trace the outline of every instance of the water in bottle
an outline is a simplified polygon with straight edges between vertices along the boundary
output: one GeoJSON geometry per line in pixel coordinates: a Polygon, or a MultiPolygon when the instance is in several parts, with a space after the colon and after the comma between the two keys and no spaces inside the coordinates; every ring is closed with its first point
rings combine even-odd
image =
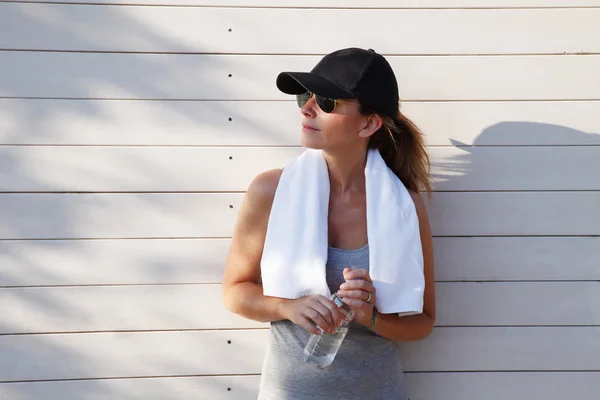
{"type": "Polygon", "coordinates": [[[320,335],[312,334],[304,350],[304,359],[306,363],[314,364],[320,368],[324,368],[331,365],[347,333],[354,316],[354,311],[347,306],[337,294],[332,294],[331,299],[339,308],[342,314],[342,319],[334,334],[329,334],[323,331],[320,335]]]}

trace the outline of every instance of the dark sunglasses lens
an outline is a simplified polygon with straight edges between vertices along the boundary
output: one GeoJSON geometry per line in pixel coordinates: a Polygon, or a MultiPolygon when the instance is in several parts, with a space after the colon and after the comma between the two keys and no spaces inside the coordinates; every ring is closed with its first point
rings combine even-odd
{"type": "Polygon", "coordinates": [[[296,95],[297,103],[300,108],[304,106],[308,101],[310,98],[310,92],[304,92],[306,93],[298,94],[296,95]]]}
{"type": "Polygon", "coordinates": [[[330,113],[334,111],[336,105],[334,99],[322,97],[320,96],[316,96],[316,101],[320,108],[326,113],[330,113]]]}

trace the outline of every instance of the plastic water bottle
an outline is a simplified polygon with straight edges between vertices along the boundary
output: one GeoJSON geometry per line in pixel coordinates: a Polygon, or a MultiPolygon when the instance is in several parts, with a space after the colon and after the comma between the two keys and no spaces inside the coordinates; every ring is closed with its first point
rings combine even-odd
{"type": "Polygon", "coordinates": [[[318,326],[316,327],[322,331],[321,335],[312,334],[304,350],[304,359],[306,363],[315,364],[320,368],[324,368],[331,365],[347,333],[350,325],[354,317],[354,310],[350,309],[335,292],[330,298],[339,308],[342,314],[342,319],[340,324],[337,328],[335,333],[331,334],[325,332],[318,326]]]}

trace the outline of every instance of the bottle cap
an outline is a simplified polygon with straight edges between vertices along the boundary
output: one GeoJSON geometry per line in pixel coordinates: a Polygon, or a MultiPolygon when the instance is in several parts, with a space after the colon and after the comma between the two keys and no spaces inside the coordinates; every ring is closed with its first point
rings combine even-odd
{"type": "Polygon", "coordinates": [[[332,298],[332,301],[339,307],[345,306],[346,305],[343,301],[341,297],[336,293],[335,292],[332,298]]]}

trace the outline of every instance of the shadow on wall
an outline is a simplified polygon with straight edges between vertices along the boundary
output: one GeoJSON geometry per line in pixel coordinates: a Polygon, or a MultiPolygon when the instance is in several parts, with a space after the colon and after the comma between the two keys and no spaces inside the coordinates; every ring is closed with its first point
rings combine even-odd
{"type": "MultiPolygon", "coordinates": [[[[578,210],[578,196],[583,192],[600,190],[600,149],[600,132],[586,132],[561,125],[522,121],[507,121],[488,126],[475,139],[472,146],[451,139],[452,143],[463,153],[447,159],[442,158],[432,161],[433,175],[437,182],[436,191],[480,192],[491,200],[508,192],[523,199],[516,207],[507,207],[507,213],[512,213],[511,222],[505,224],[497,222],[506,216],[501,215],[471,220],[467,227],[444,226],[440,221],[432,220],[432,226],[445,233],[439,236],[455,236],[473,237],[479,235],[500,236],[587,236],[600,234],[598,228],[589,223],[584,214],[578,210]],[[548,223],[545,227],[527,226],[528,216],[532,214],[538,216],[542,214],[557,221],[548,223]],[[566,192],[569,197],[558,207],[555,202],[544,203],[545,195],[554,192],[566,192]],[[529,196],[535,197],[537,201],[524,201],[529,196]],[[560,225],[561,221],[569,221],[567,228],[560,225]]],[[[435,352],[436,338],[443,334],[445,328],[438,328],[433,335],[423,341],[402,344],[403,353],[406,357],[404,365],[407,370],[427,371],[433,363],[419,361],[435,352]]],[[[562,270],[558,279],[578,281],[584,268],[573,269],[573,264],[562,264],[563,258],[553,260],[533,252],[540,251],[538,247],[519,251],[531,251],[528,261],[539,259],[538,268],[544,263],[554,272],[562,270]]],[[[436,205],[436,198],[442,193],[434,193],[432,207],[435,211],[435,215],[445,222],[452,221],[446,214],[459,210],[462,217],[470,215],[469,205],[458,203],[466,198],[448,196],[458,202],[445,201],[436,205]]],[[[408,372],[407,383],[411,400],[424,400],[434,393],[441,393],[434,388],[426,395],[418,391],[411,391],[411,385],[423,387],[425,382],[424,374],[412,374],[408,372]]],[[[587,280],[598,273],[594,272],[592,249],[586,246],[590,252],[578,254],[576,258],[588,266],[587,280]]],[[[471,366],[464,362],[450,363],[471,371],[483,368],[480,360],[475,360],[471,366]]],[[[471,398],[473,394],[472,388],[465,388],[463,394],[458,384],[452,398],[471,398]]],[[[436,270],[443,268],[446,260],[443,254],[436,254],[436,270]]],[[[498,272],[502,279],[518,281],[523,278],[510,276],[510,272],[498,272]]],[[[465,326],[464,322],[453,322],[446,318],[442,327],[465,326]]],[[[521,353],[519,363],[535,365],[535,360],[527,360],[527,355],[521,353]]],[[[476,358],[476,343],[473,349],[463,349],[466,356],[476,358]]],[[[439,371],[446,371],[448,360],[441,360],[443,365],[437,365],[439,371]]],[[[460,280],[471,281],[480,279],[465,276],[460,280]]],[[[452,262],[456,265],[460,260],[453,254],[452,262]]],[[[540,280],[550,280],[551,272],[540,280]]],[[[499,299],[499,304],[506,304],[504,300],[499,299]]]]}
{"type": "Polygon", "coordinates": [[[454,154],[448,158],[442,156],[432,161],[432,175],[436,181],[435,190],[442,191],[520,191],[599,190],[600,186],[593,178],[599,171],[595,167],[594,156],[597,149],[590,147],[600,145],[600,134],[584,132],[563,126],[533,122],[507,122],[493,125],[483,130],[473,142],[472,146],[450,139],[459,154],[454,154]]]}
{"type": "MultiPolygon", "coordinates": [[[[210,129],[210,122],[198,116],[196,98],[202,98],[205,86],[216,87],[220,82],[208,81],[203,71],[220,69],[226,74],[228,65],[224,58],[187,54],[146,54],[25,51],[0,51],[0,102],[15,111],[17,115],[0,112],[0,144],[39,144],[46,145],[87,143],[111,144],[98,140],[48,141],[45,135],[50,131],[56,132],[56,120],[71,119],[81,125],[81,136],[87,135],[85,120],[106,121],[106,129],[114,129],[109,121],[119,120],[129,106],[144,103],[148,109],[154,107],[168,115],[195,122],[198,128],[210,129]],[[189,103],[175,97],[178,92],[189,94],[189,103]]],[[[115,218],[106,212],[116,209],[89,194],[81,202],[72,200],[85,195],[54,186],[51,177],[35,175],[31,170],[31,157],[26,155],[28,147],[18,147],[23,152],[1,152],[0,205],[0,315],[16,318],[23,309],[28,317],[67,316],[84,321],[89,318],[77,305],[53,296],[52,290],[36,290],[40,280],[59,285],[96,285],[97,281],[86,280],[86,257],[95,257],[89,251],[85,223],[91,217],[85,214],[89,200],[100,213],[95,218],[115,218]],[[45,193],[15,193],[9,183],[12,175],[24,176],[45,193]],[[80,263],[72,276],[65,277],[57,272],[56,260],[64,260],[65,255],[80,263]],[[8,304],[20,304],[18,309],[1,309],[8,304]],[[38,257],[42,251],[49,257],[38,257]]],[[[152,393],[144,395],[133,385],[124,392],[107,380],[64,381],[35,383],[23,381],[107,377],[134,377],[140,375],[194,375],[195,369],[210,360],[198,360],[192,365],[168,351],[157,352],[152,349],[178,344],[159,339],[161,335],[150,334],[139,344],[135,334],[105,332],[34,334],[11,335],[29,322],[19,320],[19,326],[9,326],[6,318],[0,318],[0,398],[21,399],[58,398],[65,399],[120,398],[139,395],[146,399],[174,392],[169,380],[155,380],[152,393]],[[120,349],[135,349],[133,361],[126,356],[119,365],[110,359],[120,349]],[[85,343],[105,346],[105,350],[85,346],[85,343]],[[161,358],[144,354],[145,350],[152,354],[162,354],[161,358]]],[[[70,29],[80,22],[56,13],[38,18],[13,6],[1,19],[18,24],[32,19],[45,36],[72,38],[70,29]]],[[[141,256],[135,260],[148,275],[140,278],[141,282],[179,282],[178,267],[161,259],[151,259],[141,256]]],[[[165,197],[132,193],[123,195],[138,207],[167,218],[176,218],[165,197]]],[[[166,47],[181,48],[181,43],[170,42],[157,32],[133,19],[124,19],[119,24],[127,27],[127,34],[166,47]]],[[[204,380],[191,382],[187,388],[198,393],[226,392],[226,383],[204,380]]],[[[153,166],[132,158],[122,175],[153,171],[153,166]]],[[[209,112],[227,118],[230,112],[223,103],[211,102],[209,112]]],[[[110,11],[109,6],[97,6],[97,26],[101,26],[110,11]]],[[[78,36],[82,47],[100,38],[78,36]]],[[[90,175],[88,179],[100,182],[106,177],[90,175]]],[[[227,94],[225,74],[222,91],[227,94]]],[[[85,168],[85,165],[72,165],[72,169],[85,168]]],[[[153,235],[140,232],[141,237],[153,235]]],[[[124,270],[132,266],[121,265],[124,270]]]]}

